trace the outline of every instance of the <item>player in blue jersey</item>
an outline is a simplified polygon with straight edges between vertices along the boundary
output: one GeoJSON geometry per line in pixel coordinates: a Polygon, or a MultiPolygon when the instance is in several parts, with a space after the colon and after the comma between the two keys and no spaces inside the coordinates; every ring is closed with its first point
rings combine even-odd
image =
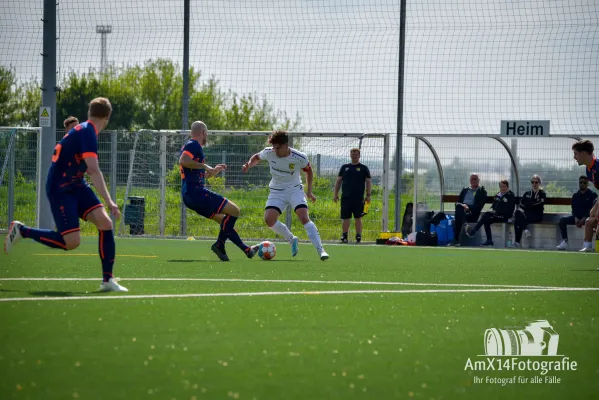
{"type": "Polygon", "coordinates": [[[227,168],[225,164],[218,164],[213,168],[206,164],[202,146],[206,146],[207,136],[207,127],[202,121],[195,121],[191,127],[191,137],[184,145],[181,150],[179,162],[182,181],[182,187],[181,192],[183,201],[186,207],[206,218],[211,219],[220,224],[221,228],[217,241],[211,246],[211,250],[223,261],[229,261],[225,248],[225,243],[228,238],[243,251],[249,259],[255,255],[255,250],[246,245],[239,236],[234,227],[241,211],[238,206],[224,197],[205,188],[205,179],[216,175],[227,168]]]}
{"type": "MultiPolygon", "coordinates": [[[[585,140],[575,143],[572,147],[574,158],[580,166],[585,165],[586,175],[589,181],[594,185],[596,189],[599,189],[599,165],[594,154],[594,144],[589,140],[585,140]]],[[[585,236],[581,252],[593,252],[592,243],[593,230],[597,228],[599,220],[599,201],[596,200],[585,223],[585,236]]]]}
{"type": "Polygon", "coordinates": [[[79,218],[92,222],[99,230],[99,253],[102,265],[103,279],[99,290],[106,291],[124,292],[129,291],[115,281],[112,273],[116,254],[112,222],[99,199],[84,178],[84,173],[88,174],[94,186],[106,203],[113,215],[118,218],[120,214],[118,207],[111,198],[98,163],[98,146],[97,135],[107,126],[112,110],[109,100],[101,97],[91,100],[88,111],[88,120],[70,129],[56,146],[52,158],[52,162],[46,182],[46,193],[49,200],[57,231],[46,229],[37,229],[26,226],[18,221],[11,222],[8,234],[5,240],[5,250],[8,254],[21,238],[30,238],[49,247],[70,250],[77,248],[80,243],[79,218]]]}
{"type": "Polygon", "coordinates": [[[79,124],[79,120],[75,117],[73,116],[69,116],[63,121],[63,125],[65,129],[65,133],[67,133],[72,129],[79,124]]]}

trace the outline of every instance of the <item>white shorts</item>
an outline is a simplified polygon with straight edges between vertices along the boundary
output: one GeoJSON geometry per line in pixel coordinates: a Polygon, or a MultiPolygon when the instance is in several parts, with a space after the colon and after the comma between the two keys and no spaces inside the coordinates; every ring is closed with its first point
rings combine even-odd
{"type": "Polygon", "coordinates": [[[282,213],[289,205],[294,210],[300,206],[307,208],[307,201],[303,189],[303,185],[297,185],[293,187],[281,190],[270,189],[270,193],[266,202],[266,208],[275,208],[282,213]]]}

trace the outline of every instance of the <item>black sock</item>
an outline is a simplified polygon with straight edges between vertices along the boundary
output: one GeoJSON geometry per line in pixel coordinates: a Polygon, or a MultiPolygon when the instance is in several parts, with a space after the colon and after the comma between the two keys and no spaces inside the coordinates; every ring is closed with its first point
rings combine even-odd
{"type": "Polygon", "coordinates": [[[99,251],[102,264],[103,276],[103,281],[107,283],[109,279],[113,277],[112,272],[116,254],[116,249],[113,230],[108,230],[104,231],[100,230],[99,233],[99,251]]]}
{"type": "Polygon", "coordinates": [[[342,234],[342,238],[347,239],[348,237],[348,232],[343,232],[342,234]]]}
{"type": "Polygon", "coordinates": [[[227,241],[227,236],[226,232],[222,230],[222,226],[216,242],[216,247],[224,251],[225,245],[226,239],[227,241]]]}
{"type": "Polygon", "coordinates": [[[66,250],[66,245],[64,241],[63,236],[59,233],[55,231],[47,229],[39,229],[27,227],[23,226],[20,230],[21,235],[25,238],[30,238],[46,246],[53,248],[58,248],[66,250]]]}
{"type": "Polygon", "coordinates": [[[246,252],[249,247],[242,240],[234,228],[236,221],[239,218],[227,215],[223,221],[221,225],[221,231],[225,231],[226,237],[242,250],[246,252]]]}

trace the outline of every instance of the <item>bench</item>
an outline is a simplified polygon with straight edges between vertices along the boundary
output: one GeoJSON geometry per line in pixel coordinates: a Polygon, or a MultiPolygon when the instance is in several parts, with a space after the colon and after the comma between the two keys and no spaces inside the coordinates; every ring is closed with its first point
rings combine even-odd
{"type": "MultiPolygon", "coordinates": [[[[569,215],[565,213],[545,213],[542,222],[529,225],[529,229],[533,235],[533,243],[529,243],[529,247],[542,248],[550,248],[554,249],[561,239],[558,228],[560,218],[569,215]],[[554,227],[555,229],[547,235],[537,235],[534,233],[535,225],[538,225],[538,231],[545,230],[549,227],[554,227]]],[[[545,201],[545,205],[571,206],[571,198],[553,197],[547,197],[545,201]]],[[[508,231],[508,225],[513,223],[511,218],[507,223],[497,224],[500,228],[501,244],[499,247],[506,247],[508,231]]],[[[459,195],[443,195],[441,199],[443,203],[451,203],[455,204],[459,199],[459,195]]],[[[484,204],[492,204],[494,200],[495,196],[488,196],[484,204]]],[[[451,211],[446,214],[453,214],[453,209],[451,211]]],[[[521,198],[517,198],[518,203],[521,198]]],[[[581,232],[575,236],[580,236],[581,232]]]]}

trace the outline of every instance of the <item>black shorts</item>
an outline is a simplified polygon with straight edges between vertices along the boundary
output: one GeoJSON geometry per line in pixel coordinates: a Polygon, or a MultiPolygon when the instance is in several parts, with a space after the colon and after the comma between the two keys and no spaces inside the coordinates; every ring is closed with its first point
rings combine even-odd
{"type": "Polygon", "coordinates": [[[352,214],[354,218],[361,218],[363,215],[364,205],[364,201],[360,198],[356,199],[348,198],[341,198],[341,219],[351,219],[352,214]]]}
{"type": "Polygon", "coordinates": [[[185,193],[182,197],[186,207],[194,211],[198,214],[206,218],[210,219],[215,215],[220,214],[225,205],[228,203],[228,199],[218,194],[207,189],[203,189],[198,191],[185,193]]]}
{"type": "Polygon", "coordinates": [[[57,230],[62,236],[80,230],[79,219],[86,220],[89,213],[97,208],[104,207],[90,186],[84,186],[79,188],[74,188],[68,191],[56,191],[47,194],[57,230]]]}

